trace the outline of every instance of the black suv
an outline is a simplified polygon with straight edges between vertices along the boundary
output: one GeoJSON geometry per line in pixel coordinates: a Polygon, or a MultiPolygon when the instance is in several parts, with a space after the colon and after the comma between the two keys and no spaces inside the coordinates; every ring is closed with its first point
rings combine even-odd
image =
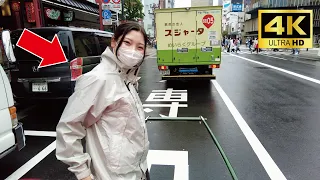
{"type": "Polygon", "coordinates": [[[82,28],[56,27],[46,27],[42,28],[35,28],[27,29],[50,41],[51,41],[56,33],[62,46],[68,62],[38,69],[38,66],[41,61],[41,59],[16,46],[16,44],[23,30],[15,30],[10,33],[13,46],[13,50],[16,61],[14,64],[14,68],[10,70],[12,88],[17,102],[31,99],[35,100],[40,99],[66,99],[74,92],[75,81],[79,76],[91,70],[100,63],[101,54],[110,44],[113,33],[98,30],[82,28]]]}

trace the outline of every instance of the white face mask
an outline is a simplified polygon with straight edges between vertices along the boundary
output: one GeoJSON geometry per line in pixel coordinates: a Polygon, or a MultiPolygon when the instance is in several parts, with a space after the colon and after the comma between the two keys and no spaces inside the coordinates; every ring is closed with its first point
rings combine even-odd
{"type": "Polygon", "coordinates": [[[132,68],[138,66],[142,62],[143,58],[143,54],[133,49],[126,48],[124,47],[120,47],[118,51],[118,59],[128,68],[132,68]]]}

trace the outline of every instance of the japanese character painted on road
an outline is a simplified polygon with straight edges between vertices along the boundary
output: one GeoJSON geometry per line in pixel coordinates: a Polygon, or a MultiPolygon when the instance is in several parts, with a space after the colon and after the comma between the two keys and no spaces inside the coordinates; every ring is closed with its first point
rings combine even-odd
{"type": "Polygon", "coordinates": [[[175,90],[171,88],[169,88],[165,90],[153,90],[150,94],[146,100],[147,101],[157,102],[162,101],[168,102],[172,101],[183,102],[187,102],[187,90],[175,90]]]}
{"type": "Polygon", "coordinates": [[[186,47],[186,43],[185,42],[181,45],[184,47],[186,47]]]}
{"type": "Polygon", "coordinates": [[[167,36],[172,36],[171,31],[172,30],[164,30],[169,34],[164,35],[167,36]]]}
{"type": "Polygon", "coordinates": [[[173,47],[173,45],[174,44],[170,43],[169,42],[168,47],[173,47]]]}
{"type": "Polygon", "coordinates": [[[198,35],[199,35],[203,34],[204,30],[204,28],[198,28],[197,33],[198,31],[198,35]]]}
{"type": "Polygon", "coordinates": [[[194,42],[192,42],[192,46],[196,46],[197,44],[194,42]]]}
{"type": "Polygon", "coordinates": [[[184,29],[184,33],[185,35],[189,34],[189,31],[185,30],[184,29]]]}
{"type": "Polygon", "coordinates": [[[191,30],[191,32],[196,32],[193,30],[191,30]]]}
{"type": "Polygon", "coordinates": [[[175,31],[175,36],[180,36],[181,34],[181,29],[177,29],[173,30],[175,31]]]}
{"type": "Polygon", "coordinates": [[[187,42],[187,46],[188,48],[191,44],[191,42],[187,42]]]}
{"type": "Polygon", "coordinates": [[[171,88],[166,89],[168,90],[153,90],[150,94],[146,100],[148,102],[171,102],[171,104],[163,104],[165,103],[157,104],[143,104],[143,107],[147,107],[152,108],[156,107],[165,108],[170,108],[169,115],[169,117],[178,117],[178,110],[180,107],[184,107],[185,108],[189,106],[186,104],[181,104],[178,102],[187,102],[187,96],[188,98],[187,91],[188,90],[174,90],[171,88]]]}

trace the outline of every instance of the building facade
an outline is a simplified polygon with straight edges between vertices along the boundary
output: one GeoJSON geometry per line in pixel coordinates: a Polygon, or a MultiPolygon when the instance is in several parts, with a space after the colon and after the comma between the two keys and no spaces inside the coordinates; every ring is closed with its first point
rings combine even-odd
{"type": "Polygon", "coordinates": [[[146,32],[150,38],[154,38],[155,36],[155,21],[154,10],[158,8],[159,6],[159,0],[144,0],[144,13],[145,15],[143,20],[144,28],[146,31],[146,32]]]}
{"type": "MultiPolygon", "coordinates": [[[[0,29],[6,29],[13,30],[17,29],[38,27],[55,26],[60,26],[81,27],[99,29],[100,24],[99,21],[99,8],[98,4],[91,0],[90,1],[74,0],[5,0],[5,3],[1,5],[0,22],[0,29]]],[[[115,17],[112,18],[115,20],[115,17]]]]}
{"type": "Polygon", "coordinates": [[[261,9],[309,9],[313,10],[313,25],[314,41],[317,42],[320,37],[320,1],[318,0],[245,0],[245,11],[247,15],[246,14],[245,23],[245,36],[252,36],[257,37],[258,35],[258,10],[261,9]]]}
{"type": "Polygon", "coordinates": [[[213,0],[191,0],[191,7],[204,6],[212,6],[213,4],[213,0]]]}

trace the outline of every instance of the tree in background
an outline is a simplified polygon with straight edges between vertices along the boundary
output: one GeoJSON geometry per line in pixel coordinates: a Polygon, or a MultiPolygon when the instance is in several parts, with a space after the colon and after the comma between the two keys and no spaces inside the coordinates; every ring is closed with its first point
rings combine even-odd
{"type": "Polygon", "coordinates": [[[124,0],[124,19],[122,20],[133,21],[138,21],[139,19],[143,19],[145,15],[144,16],[143,9],[143,5],[140,0],[124,0]]]}

